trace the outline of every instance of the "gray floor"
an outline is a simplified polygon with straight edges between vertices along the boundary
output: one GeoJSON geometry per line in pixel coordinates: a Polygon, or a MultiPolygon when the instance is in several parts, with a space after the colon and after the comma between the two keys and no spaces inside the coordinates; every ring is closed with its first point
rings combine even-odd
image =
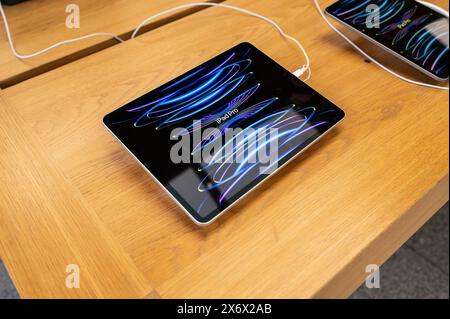
{"type": "Polygon", "coordinates": [[[438,212],[382,266],[380,268],[380,289],[369,289],[364,284],[350,297],[354,299],[409,298],[421,299],[430,298],[449,299],[449,206],[448,203],[438,212]]]}
{"type": "MultiPolygon", "coordinates": [[[[449,298],[449,208],[448,203],[399,250],[380,268],[380,289],[370,289],[363,285],[350,297],[354,299],[371,298],[371,299],[382,298],[449,298]]],[[[12,283],[2,262],[0,260],[0,299],[15,299],[19,296],[12,283]]]]}
{"type": "Polygon", "coordinates": [[[3,264],[0,259],[0,299],[17,299],[20,297],[19,296],[3,264]]]}

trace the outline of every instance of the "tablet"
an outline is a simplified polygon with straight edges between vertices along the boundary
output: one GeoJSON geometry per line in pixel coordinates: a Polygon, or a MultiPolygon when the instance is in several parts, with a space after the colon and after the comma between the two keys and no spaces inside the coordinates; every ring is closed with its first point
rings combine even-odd
{"type": "Polygon", "coordinates": [[[243,42],[186,73],[104,116],[104,124],[109,130],[146,170],[168,193],[195,223],[202,225],[208,224],[293,158],[326,133],[344,118],[344,112],[252,45],[243,42]]]}
{"type": "Polygon", "coordinates": [[[440,81],[447,81],[449,77],[449,18],[414,0],[397,0],[393,1],[377,0],[340,0],[326,8],[326,14],[374,43],[434,79],[440,81]]]}

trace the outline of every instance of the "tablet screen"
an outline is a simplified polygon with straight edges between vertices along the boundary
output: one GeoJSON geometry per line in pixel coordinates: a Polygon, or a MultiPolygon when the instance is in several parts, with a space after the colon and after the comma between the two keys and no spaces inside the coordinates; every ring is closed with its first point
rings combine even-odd
{"type": "Polygon", "coordinates": [[[341,0],[325,9],[330,15],[349,26],[354,28],[416,65],[440,79],[447,79],[449,75],[449,23],[448,18],[413,0],[341,0]]]}
{"type": "Polygon", "coordinates": [[[197,223],[208,223],[290,159],[339,122],[344,116],[344,112],[253,46],[247,43],[242,43],[173,80],[105,116],[104,124],[161,184],[197,223]]]}

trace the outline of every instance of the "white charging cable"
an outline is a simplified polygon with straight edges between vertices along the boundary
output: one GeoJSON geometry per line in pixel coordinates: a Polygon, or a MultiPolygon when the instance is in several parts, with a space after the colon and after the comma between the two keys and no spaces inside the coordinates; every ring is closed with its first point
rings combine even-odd
{"type": "Polygon", "coordinates": [[[1,2],[0,4],[0,14],[2,17],[5,28],[7,38],[10,48],[12,52],[17,58],[22,59],[26,59],[31,58],[44,53],[62,45],[82,40],[94,37],[102,36],[103,37],[111,37],[115,39],[120,42],[124,42],[124,40],[117,36],[113,34],[109,33],[94,33],[87,35],[59,42],[39,51],[29,54],[19,54],[15,48],[12,38],[8,22],[4,11],[1,2]]]}
{"type": "MultiPolygon", "coordinates": [[[[167,10],[158,13],[149,17],[140,23],[131,36],[132,39],[136,37],[141,28],[152,20],[172,12],[188,8],[199,6],[220,7],[240,12],[260,19],[274,26],[282,36],[296,44],[304,56],[306,61],[302,67],[292,73],[298,77],[302,76],[307,70],[308,72],[307,78],[303,80],[306,81],[311,77],[310,60],[308,54],[300,42],[293,37],[285,33],[281,27],[277,23],[270,19],[254,12],[241,8],[229,5],[219,3],[197,2],[177,6],[167,10]]],[[[106,36],[114,38],[120,42],[124,42],[124,40],[114,34],[106,33],[95,33],[80,37],[62,41],[44,49],[30,54],[23,55],[18,53],[14,46],[8,22],[4,11],[0,2],[0,13],[3,19],[4,24],[7,37],[12,53],[19,59],[26,59],[34,57],[55,48],[65,44],[74,42],[97,36],[106,36]]]]}
{"type": "MultiPolygon", "coordinates": [[[[392,70],[373,58],[358,46],[350,39],[335,27],[325,15],[320,6],[317,0],[313,0],[316,7],[319,13],[327,24],[340,36],[354,48],[366,58],[387,72],[408,83],[416,85],[435,89],[444,90],[449,90],[449,87],[434,85],[413,80],[405,77],[399,74],[392,70]]],[[[448,17],[448,12],[441,8],[427,2],[423,1],[417,1],[433,9],[438,8],[435,10],[448,17]]]]}
{"type": "Polygon", "coordinates": [[[309,57],[306,51],[302,45],[298,40],[284,32],[284,31],[277,23],[270,19],[257,13],[238,7],[220,3],[196,2],[182,5],[166,10],[151,16],[142,21],[136,28],[130,38],[135,38],[138,33],[142,27],[151,21],[159,17],[178,10],[183,9],[199,6],[219,7],[236,11],[255,17],[264,21],[270,24],[275,27],[280,34],[285,38],[291,41],[296,44],[304,56],[306,61],[304,65],[299,69],[293,72],[294,75],[298,77],[302,76],[308,70],[308,77],[304,81],[308,80],[311,76],[310,61],[309,57]]]}

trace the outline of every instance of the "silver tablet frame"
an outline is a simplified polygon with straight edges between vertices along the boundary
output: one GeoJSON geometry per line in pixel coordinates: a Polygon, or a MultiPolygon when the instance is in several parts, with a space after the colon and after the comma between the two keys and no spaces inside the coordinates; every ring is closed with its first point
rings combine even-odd
{"type": "MultiPolygon", "coordinates": [[[[449,80],[449,77],[445,78],[441,78],[430,72],[424,68],[416,64],[390,48],[379,42],[357,29],[343,21],[337,18],[331,14],[325,9],[325,14],[332,19],[337,22],[354,31],[363,37],[379,47],[390,53],[404,62],[405,62],[419,71],[425,74],[431,78],[437,81],[441,82],[445,82],[449,80]]],[[[442,17],[445,18],[447,17],[442,17]]]]}
{"type": "Polygon", "coordinates": [[[244,194],[215,216],[210,220],[206,222],[201,222],[195,219],[189,212],[176,198],[171,192],[167,190],[164,186],[149,170],[128,148],[109,128],[105,123],[103,123],[106,128],[115,138],[122,146],[144,169],[161,187],[177,204],[182,210],[193,222],[199,226],[206,226],[214,222],[218,218],[239,202],[258,187],[268,180],[273,176],[280,170],[290,162],[296,158],[319,140],[328,133],[340,123],[344,120],[345,116],[346,116],[343,110],[343,117],[309,144],[297,153],[262,180],[255,185],[244,194]]]}

